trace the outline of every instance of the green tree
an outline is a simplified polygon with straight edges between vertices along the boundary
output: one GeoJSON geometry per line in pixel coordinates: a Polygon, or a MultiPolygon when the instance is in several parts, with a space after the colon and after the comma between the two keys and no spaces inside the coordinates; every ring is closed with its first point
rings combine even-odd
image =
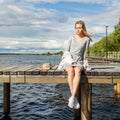
{"type": "MultiPolygon", "coordinates": [[[[109,52],[110,50],[110,52],[113,51],[120,51],[120,20],[117,25],[115,27],[113,32],[109,35],[107,40],[108,40],[107,48],[109,52]]],[[[106,37],[103,37],[102,39],[93,45],[90,49],[90,53],[94,54],[102,52],[105,52],[106,50],[106,37]]]]}

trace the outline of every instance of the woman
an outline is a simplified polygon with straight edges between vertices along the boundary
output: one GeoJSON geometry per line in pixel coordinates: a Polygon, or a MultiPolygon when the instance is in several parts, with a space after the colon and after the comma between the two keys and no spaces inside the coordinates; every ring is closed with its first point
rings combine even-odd
{"type": "Polygon", "coordinates": [[[64,68],[68,75],[68,84],[70,89],[71,95],[70,99],[69,97],[69,101],[68,105],[70,108],[79,109],[80,107],[80,103],[78,101],[76,95],[77,97],[77,91],[80,83],[81,73],[81,72],[83,68],[83,63],[85,59],[87,49],[91,39],[90,38],[88,34],[87,33],[86,29],[85,24],[84,22],[80,20],[75,23],[75,29],[76,35],[70,38],[67,42],[64,54],[66,52],[68,53],[69,52],[71,56],[72,60],[72,63],[68,62],[66,62],[65,66],[64,64],[64,68]]]}

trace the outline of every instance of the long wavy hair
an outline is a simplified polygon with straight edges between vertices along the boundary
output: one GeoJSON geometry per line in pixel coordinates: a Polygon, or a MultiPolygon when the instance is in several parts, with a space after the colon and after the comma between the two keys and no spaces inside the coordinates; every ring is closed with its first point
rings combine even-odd
{"type": "Polygon", "coordinates": [[[76,21],[75,26],[75,28],[77,24],[81,24],[83,29],[83,35],[87,37],[92,41],[91,37],[90,36],[87,32],[86,27],[84,21],[80,20],[78,21],[76,21]]]}

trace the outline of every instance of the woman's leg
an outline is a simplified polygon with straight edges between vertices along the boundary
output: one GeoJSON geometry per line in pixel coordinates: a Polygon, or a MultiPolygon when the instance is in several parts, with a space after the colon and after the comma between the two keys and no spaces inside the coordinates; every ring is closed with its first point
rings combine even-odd
{"type": "Polygon", "coordinates": [[[70,90],[72,96],[73,90],[73,81],[75,73],[74,68],[70,66],[68,67],[65,68],[65,69],[67,72],[68,76],[67,80],[68,78],[68,83],[70,90]]]}
{"type": "Polygon", "coordinates": [[[65,71],[66,70],[68,74],[68,83],[70,88],[71,94],[71,98],[70,96],[68,105],[70,108],[79,109],[80,107],[80,105],[78,101],[76,96],[78,88],[80,82],[81,68],[82,67],[66,67],[65,71]]]}
{"type": "Polygon", "coordinates": [[[74,66],[75,76],[73,82],[72,96],[75,97],[77,94],[78,88],[80,83],[81,73],[81,67],[77,66],[75,68],[74,66]]]}

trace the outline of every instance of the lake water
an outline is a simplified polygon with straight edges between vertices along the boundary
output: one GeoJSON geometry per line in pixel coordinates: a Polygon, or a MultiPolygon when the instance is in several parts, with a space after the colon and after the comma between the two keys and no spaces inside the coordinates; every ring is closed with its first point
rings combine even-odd
{"type": "MultiPolygon", "coordinates": [[[[53,84],[27,83],[22,83],[24,84],[18,83],[12,83],[11,86],[11,112],[10,116],[12,120],[74,120],[74,110],[67,107],[68,99],[70,95],[69,89],[67,84],[53,84]]],[[[119,101],[114,97],[113,84],[93,84],[92,89],[92,120],[120,120],[120,101],[119,101]]],[[[48,62],[54,65],[59,63],[61,59],[61,56],[50,56],[30,55],[0,55],[0,64],[40,64],[48,62]]],[[[3,100],[2,91],[3,93],[3,85],[4,84],[0,83],[0,118],[2,118],[3,110],[2,106],[3,100]]]]}

